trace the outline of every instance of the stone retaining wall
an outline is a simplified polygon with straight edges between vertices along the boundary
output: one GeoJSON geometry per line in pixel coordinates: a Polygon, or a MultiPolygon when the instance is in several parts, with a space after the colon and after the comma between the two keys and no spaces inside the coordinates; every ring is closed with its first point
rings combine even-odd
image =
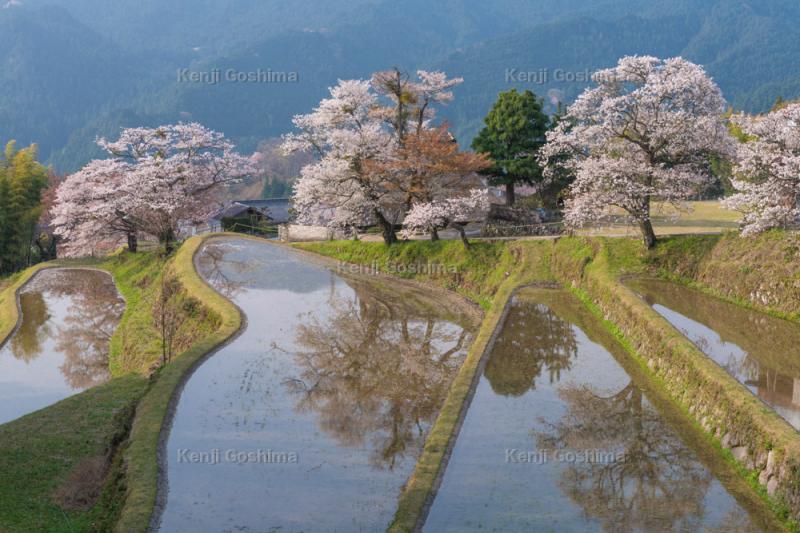
{"type": "Polygon", "coordinates": [[[775,503],[785,508],[793,520],[800,520],[800,434],[697,348],[632,291],[619,282],[609,268],[606,246],[601,240],[565,239],[556,243],[552,265],[554,273],[564,284],[570,287],[602,316],[626,343],[633,356],[665,389],[673,400],[721,446],[729,451],[740,466],[750,472],[775,503]]]}

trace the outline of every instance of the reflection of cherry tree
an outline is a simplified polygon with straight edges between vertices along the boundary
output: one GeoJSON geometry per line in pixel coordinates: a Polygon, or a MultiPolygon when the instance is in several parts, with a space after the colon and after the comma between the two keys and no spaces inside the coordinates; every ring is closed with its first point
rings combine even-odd
{"type": "Polygon", "coordinates": [[[203,276],[208,283],[228,298],[232,298],[243,288],[244,284],[233,280],[225,271],[225,266],[232,266],[237,272],[246,270],[245,263],[233,261],[229,256],[226,249],[221,246],[216,246],[212,244],[203,248],[203,253],[197,256],[197,260],[203,276]]]}
{"type": "Polygon", "coordinates": [[[109,344],[125,306],[109,276],[101,272],[85,270],[54,270],[40,273],[20,296],[24,317],[22,325],[11,341],[12,352],[17,358],[29,361],[42,354],[42,341],[47,338],[54,338],[56,342],[55,349],[64,355],[64,361],[60,369],[68,384],[75,389],[83,389],[102,383],[108,379],[108,358],[109,344]],[[54,329],[47,324],[52,317],[47,305],[48,299],[64,299],[70,302],[61,324],[54,329]]]}
{"type": "Polygon", "coordinates": [[[55,292],[61,289],[71,296],[71,305],[58,334],[57,349],[66,356],[60,369],[70,386],[76,389],[85,389],[102,383],[109,378],[108,359],[110,342],[125,307],[125,303],[118,294],[109,277],[101,273],[82,273],[78,276],[71,276],[67,287],[58,285],[50,289],[55,292]]]}
{"type": "Polygon", "coordinates": [[[600,450],[604,455],[596,461],[571,462],[565,469],[560,483],[563,491],[591,517],[600,520],[606,531],[695,530],[704,514],[704,498],[712,479],[711,474],[696,460],[658,412],[648,404],[640,389],[632,383],[612,396],[604,396],[585,386],[568,386],[560,389],[559,395],[567,408],[565,415],[555,423],[540,421],[545,428],[535,433],[539,446],[544,449],[568,451],[600,450]]]}
{"type": "Polygon", "coordinates": [[[11,339],[9,344],[14,357],[22,361],[29,362],[38,357],[42,351],[42,343],[50,334],[50,329],[47,325],[50,315],[45,299],[41,292],[25,291],[20,294],[20,305],[23,311],[23,320],[18,330],[11,339]]]}
{"type": "Polygon", "coordinates": [[[356,301],[334,294],[331,298],[332,315],[322,320],[312,315],[297,329],[296,338],[301,350],[294,355],[301,374],[285,383],[297,397],[297,410],[316,413],[322,429],[343,445],[353,447],[367,444],[371,449],[372,465],[392,469],[399,459],[408,454],[415,457],[423,445],[427,429],[434,419],[444,399],[450,384],[463,359],[467,332],[440,323],[434,316],[409,315],[404,305],[356,286],[358,297],[356,301]]]}
{"type": "Polygon", "coordinates": [[[245,284],[243,280],[245,274],[254,270],[256,265],[246,261],[237,261],[229,254],[230,249],[219,245],[210,244],[203,248],[202,253],[198,255],[197,261],[204,279],[216,289],[228,298],[233,298],[244,289],[245,284]],[[226,272],[225,268],[231,268],[236,275],[237,280],[226,272]]]}
{"type": "Polygon", "coordinates": [[[496,393],[508,396],[521,396],[531,389],[535,388],[536,381],[541,375],[543,371],[547,370],[549,382],[553,383],[559,381],[561,372],[569,369],[577,352],[577,342],[571,325],[560,318],[546,306],[532,303],[524,303],[516,305],[509,314],[486,366],[485,376],[496,393]]]}
{"type": "Polygon", "coordinates": [[[795,356],[800,340],[800,334],[794,323],[742,308],[674,283],[643,279],[630,282],[630,286],[638,292],[649,305],[653,306],[699,349],[719,364],[736,379],[749,387],[766,403],[790,408],[796,412],[795,382],[800,376],[800,364],[795,356]]]}
{"type": "MultiPolygon", "coordinates": [[[[734,376],[739,380],[747,384],[756,383],[759,381],[760,369],[760,363],[747,352],[737,352],[732,350],[726,355],[721,355],[716,358],[726,371],[734,376]]],[[[715,347],[719,343],[700,333],[694,334],[685,328],[680,328],[681,333],[691,341],[700,350],[711,357],[714,357],[715,347]]],[[[770,373],[770,369],[766,368],[767,375],[770,373]]]]}

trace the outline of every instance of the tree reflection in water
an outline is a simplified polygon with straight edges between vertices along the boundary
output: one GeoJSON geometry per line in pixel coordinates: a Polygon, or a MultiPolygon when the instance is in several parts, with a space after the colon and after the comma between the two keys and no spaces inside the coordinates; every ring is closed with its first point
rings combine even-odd
{"type": "Polygon", "coordinates": [[[66,382],[74,389],[84,389],[103,383],[109,378],[108,365],[109,343],[125,307],[125,303],[120,296],[109,275],[99,271],[58,269],[45,271],[37,275],[20,296],[20,301],[23,311],[23,323],[11,342],[12,354],[19,359],[30,361],[41,355],[45,339],[54,339],[56,351],[63,354],[64,361],[60,368],[66,382]],[[47,300],[63,300],[68,303],[63,316],[54,316],[57,312],[48,308],[47,300]]]}
{"type": "Polygon", "coordinates": [[[506,396],[521,396],[535,387],[536,381],[545,369],[548,373],[549,384],[558,382],[562,372],[570,369],[573,360],[577,354],[578,345],[571,325],[557,316],[548,306],[526,301],[514,303],[514,312],[509,313],[485,369],[485,376],[496,393],[506,396]]]}
{"type": "MultiPolygon", "coordinates": [[[[558,395],[568,411],[555,424],[540,417],[540,429],[534,432],[539,449],[547,450],[553,461],[557,459],[555,451],[589,453],[590,461],[567,461],[560,484],[565,494],[582,507],[587,515],[600,520],[607,531],[660,530],[681,530],[694,524],[704,513],[704,496],[712,480],[711,474],[695,459],[657,411],[648,404],[641,391],[632,382],[616,393],[606,397],[589,386],[572,384],[559,387],[558,395]]],[[[516,303],[505,324],[486,367],[485,376],[496,393],[506,396],[520,396],[536,388],[536,382],[546,370],[549,384],[559,383],[562,374],[571,368],[579,349],[575,327],[546,305],[524,300],[516,303]]],[[[556,311],[568,312],[568,307],[553,297],[556,311]]]]}
{"type": "Polygon", "coordinates": [[[233,299],[244,290],[246,283],[246,274],[255,270],[256,265],[243,261],[237,261],[233,258],[227,243],[212,243],[204,246],[202,254],[198,254],[197,259],[199,270],[202,274],[204,279],[218,291],[229,299],[233,299]],[[226,271],[230,268],[230,273],[226,271]]]}
{"type": "Polygon", "coordinates": [[[676,283],[644,278],[627,280],[628,286],[635,290],[642,298],[707,355],[774,409],[796,428],[800,430],[800,351],[800,330],[795,323],[741,307],[676,283]]]}
{"type": "Polygon", "coordinates": [[[376,467],[391,469],[405,456],[418,457],[428,430],[443,403],[451,382],[465,356],[468,332],[429,313],[420,312],[418,302],[378,291],[368,285],[349,281],[356,293],[355,299],[333,292],[330,297],[331,313],[323,318],[312,315],[303,318],[296,332],[296,341],[300,350],[293,355],[300,375],[284,383],[298,398],[296,406],[300,412],[316,412],[321,429],[345,447],[369,446],[371,464],[376,467]]]}
{"type": "Polygon", "coordinates": [[[51,329],[47,324],[51,317],[43,293],[38,291],[31,292],[27,290],[19,294],[20,306],[23,312],[23,320],[19,328],[10,340],[11,353],[16,358],[22,361],[29,362],[38,357],[42,352],[42,344],[44,340],[52,335],[51,329]]]}
{"type": "Polygon", "coordinates": [[[705,511],[704,498],[713,479],[710,472],[699,462],[674,433],[665,420],[647,401],[638,387],[631,383],[610,397],[584,385],[561,386],[559,395],[568,410],[558,422],[539,421],[544,429],[533,432],[541,449],[580,452],[599,450],[603,455],[596,454],[593,460],[570,462],[564,470],[560,484],[563,491],[591,517],[600,520],[606,531],[656,531],[693,530],[699,527],[705,511]]]}

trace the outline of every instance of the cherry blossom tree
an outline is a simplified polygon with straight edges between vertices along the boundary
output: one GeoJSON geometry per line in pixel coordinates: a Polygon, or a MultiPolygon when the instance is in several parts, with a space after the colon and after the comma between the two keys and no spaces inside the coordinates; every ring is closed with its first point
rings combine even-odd
{"type": "Polygon", "coordinates": [[[448,78],[445,73],[438,71],[431,72],[422,70],[417,71],[418,81],[411,80],[408,76],[397,68],[373,74],[370,84],[378,93],[389,100],[390,105],[382,106],[377,112],[391,125],[401,142],[405,139],[406,134],[412,131],[418,134],[435,118],[435,109],[433,105],[451,102],[454,97],[451,89],[463,83],[463,78],[448,78]]]}
{"type": "Polygon", "coordinates": [[[417,132],[428,127],[434,115],[433,104],[452,100],[451,88],[461,80],[449,80],[443,73],[418,71],[419,81],[412,81],[397,70],[373,75],[371,80],[344,80],[330,90],[330,97],[323,100],[310,114],[296,116],[293,122],[298,131],[284,136],[284,150],[288,153],[299,151],[313,151],[320,157],[318,161],[303,168],[294,190],[294,207],[301,223],[326,225],[349,228],[377,223],[381,226],[385,244],[396,242],[395,226],[402,219],[406,197],[394,176],[379,164],[393,159],[411,129],[417,132]]]}
{"type": "Polygon", "coordinates": [[[759,117],[737,116],[732,120],[741,128],[746,140],[737,147],[737,163],[734,168],[735,176],[732,183],[737,192],[723,202],[725,206],[743,213],[743,234],[748,235],[762,232],[772,228],[797,228],[800,218],[800,103],[794,103],[759,117]]]}
{"type": "Polygon", "coordinates": [[[610,206],[624,210],[641,230],[645,245],[650,249],[656,240],[651,221],[651,202],[656,199],[684,208],[683,202],[711,179],[711,159],[732,156],[733,144],[723,121],[725,102],[719,89],[701,67],[681,58],[662,60],[652,57],[631,56],[621,59],[616,67],[599,71],[593,77],[596,87],[587,89],[568,110],[559,125],[547,135],[548,145],[542,150],[540,160],[547,165],[546,175],[553,176],[558,169],[552,162],[575,173],[565,211],[565,221],[574,228],[602,217],[610,206]]]}
{"type": "Polygon", "coordinates": [[[131,171],[128,164],[118,160],[110,159],[92,161],[79,171],[67,177],[57,189],[52,221],[54,232],[60,239],[59,250],[61,255],[72,257],[95,255],[95,252],[118,247],[127,244],[130,251],[137,252],[137,239],[139,228],[133,219],[122,209],[126,202],[126,195],[121,193],[124,173],[131,171]]]}
{"type": "Polygon", "coordinates": [[[372,112],[378,105],[378,97],[366,80],[347,80],[330,89],[331,97],[324,99],[312,113],[295,117],[293,121],[299,132],[285,135],[283,147],[287,153],[309,150],[316,151],[321,160],[303,168],[294,192],[294,206],[300,223],[326,223],[332,226],[348,227],[377,222],[382,226],[386,243],[395,241],[392,210],[396,204],[391,191],[387,189],[381,177],[364,170],[365,160],[385,158],[396,145],[396,138],[372,112]]]}
{"type": "Polygon", "coordinates": [[[72,255],[86,253],[101,238],[109,239],[113,245],[121,235],[125,237],[131,250],[135,250],[137,233],[141,232],[156,237],[169,253],[172,248],[181,222],[199,222],[210,216],[220,205],[216,196],[225,185],[239,180],[254,172],[250,160],[236,153],[233,145],[221,134],[195,123],[157,127],[124,129],[119,139],[113,142],[100,138],[97,144],[111,155],[109,159],[93,161],[81,170],[67,178],[60,187],[56,204],[54,225],[58,234],[67,241],[65,250],[72,255]]]}
{"type": "Polygon", "coordinates": [[[420,130],[407,135],[402,146],[398,147],[392,155],[383,160],[367,162],[371,171],[381,175],[390,182],[393,187],[403,193],[403,207],[407,212],[415,203],[423,203],[463,195],[463,191],[482,186],[482,182],[478,173],[491,165],[486,155],[461,151],[446,124],[433,128],[420,130]]]}
{"type": "Polygon", "coordinates": [[[438,231],[450,227],[458,231],[465,248],[469,248],[469,242],[466,236],[465,228],[468,223],[485,218],[489,208],[488,191],[479,189],[473,189],[468,196],[451,198],[416,204],[411,208],[404,221],[407,233],[422,231],[431,233],[433,240],[438,240],[438,231]]]}
{"type": "Polygon", "coordinates": [[[128,202],[126,210],[143,231],[156,236],[169,252],[176,236],[180,222],[201,222],[214,213],[221,205],[217,196],[225,185],[238,181],[255,172],[251,160],[235,152],[234,145],[221,134],[196,123],[186,124],[181,123],[153,129],[139,128],[124,130],[118,141],[110,142],[100,138],[98,144],[115,157],[129,164],[132,171],[123,174],[122,191],[128,202]]]}

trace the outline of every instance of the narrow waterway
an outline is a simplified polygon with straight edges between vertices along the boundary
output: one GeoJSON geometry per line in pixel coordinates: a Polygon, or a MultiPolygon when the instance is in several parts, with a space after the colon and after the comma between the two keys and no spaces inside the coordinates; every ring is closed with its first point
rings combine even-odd
{"type": "Polygon", "coordinates": [[[701,350],[774,410],[794,427],[800,430],[800,325],[741,307],[676,283],[651,279],[633,279],[626,283],[637,292],[660,314],[687,337],[701,350]]]}
{"type": "Polygon", "coordinates": [[[20,326],[0,349],[0,423],[7,422],[50,405],[79,392],[109,380],[108,363],[109,343],[126,305],[118,292],[110,275],[100,271],[84,269],[48,269],[38,273],[18,295],[23,318],[20,326]]]}
{"type": "Polygon", "coordinates": [[[467,352],[475,322],[442,299],[377,278],[346,276],[309,261],[307,257],[281,247],[244,239],[217,239],[208,242],[197,256],[199,273],[240,307],[249,321],[243,334],[203,363],[189,379],[178,403],[166,447],[168,489],[159,529],[166,532],[278,531],[285,532],[334,532],[383,531],[394,516],[401,488],[414,468],[431,425],[467,352]]]}
{"type": "Polygon", "coordinates": [[[778,531],[770,514],[731,469],[671,405],[651,389],[638,368],[630,363],[624,350],[579,302],[562,290],[527,289],[516,295],[472,400],[423,529],[432,533],[484,531],[620,531],[778,531]]]}

